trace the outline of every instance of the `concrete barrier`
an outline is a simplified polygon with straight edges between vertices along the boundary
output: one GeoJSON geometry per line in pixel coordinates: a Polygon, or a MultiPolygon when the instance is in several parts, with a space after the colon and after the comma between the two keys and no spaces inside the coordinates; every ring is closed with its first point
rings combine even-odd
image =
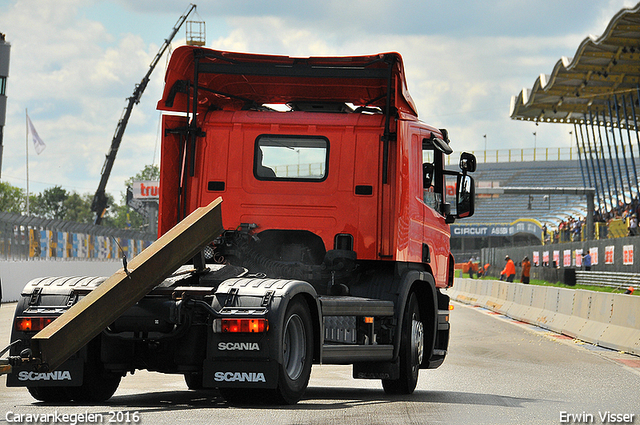
{"type": "Polygon", "coordinates": [[[517,320],[525,321],[562,334],[605,347],[640,355],[640,297],[628,295],[521,284],[498,281],[466,279],[456,279],[455,286],[447,291],[452,298],[465,303],[485,307],[517,320]]]}
{"type": "Polygon", "coordinates": [[[609,325],[611,320],[613,304],[613,294],[609,293],[591,292],[589,295],[590,302],[588,320],[578,335],[579,339],[592,342],[600,345],[601,337],[605,330],[609,325]]]}
{"type": "Polygon", "coordinates": [[[580,290],[575,290],[573,308],[572,312],[567,322],[560,333],[576,338],[577,338],[586,324],[588,320],[590,304],[590,291],[580,290]]]}
{"type": "Polygon", "coordinates": [[[545,291],[544,297],[544,301],[536,319],[536,324],[546,329],[549,329],[549,323],[553,321],[557,311],[558,305],[558,287],[543,287],[545,291]]]}
{"type": "Polygon", "coordinates": [[[563,288],[557,288],[558,290],[557,307],[555,313],[550,321],[547,323],[548,329],[561,333],[566,326],[567,323],[571,318],[575,301],[575,290],[563,288]]]}
{"type": "Polygon", "coordinates": [[[531,292],[527,291],[528,285],[518,284],[514,284],[515,286],[514,299],[512,304],[506,312],[506,315],[515,319],[520,320],[524,320],[525,314],[531,304],[531,292]]]}
{"type": "Polygon", "coordinates": [[[39,277],[60,276],[110,276],[122,267],[122,262],[118,260],[90,261],[75,260],[71,261],[37,260],[32,260],[28,261],[22,260],[0,260],[0,281],[2,285],[2,302],[7,302],[16,301],[20,298],[20,294],[25,285],[31,280],[39,277]]]}
{"type": "Polygon", "coordinates": [[[614,294],[611,315],[611,319],[609,324],[600,337],[600,344],[609,347],[619,350],[640,353],[640,312],[636,297],[620,294],[614,294]]]}
{"type": "Polygon", "coordinates": [[[531,323],[539,324],[539,319],[543,314],[545,302],[547,294],[547,287],[531,285],[525,285],[527,291],[530,291],[531,295],[530,305],[528,309],[524,312],[524,321],[531,323]]]}
{"type": "Polygon", "coordinates": [[[509,310],[513,305],[515,301],[515,297],[517,285],[518,284],[506,282],[501,282],[503,286],[504,295],[505,297],[505,301],[502,307],[498,311],[502,314],[506,315],[509,310]]]}

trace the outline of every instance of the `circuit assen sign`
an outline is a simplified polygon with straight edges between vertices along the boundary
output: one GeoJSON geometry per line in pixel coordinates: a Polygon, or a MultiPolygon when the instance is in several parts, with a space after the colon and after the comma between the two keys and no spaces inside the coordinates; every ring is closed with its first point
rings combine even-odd
{"type": "Polygon", "coordinates": [[[539,238],[542,232],[542,227],[540,223],[535,220],[518,220],[509,224],[454,224],[450,225],[452,237],[478,237],[501,236],[510,236],[519,233],[529,233],[539,238]]]}

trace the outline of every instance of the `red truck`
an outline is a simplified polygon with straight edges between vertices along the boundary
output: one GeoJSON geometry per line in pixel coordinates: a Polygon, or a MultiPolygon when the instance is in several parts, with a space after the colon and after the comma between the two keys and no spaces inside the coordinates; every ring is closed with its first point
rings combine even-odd
{"type": "MultiPolygon", "coordinates": [[[[159,235],[169,234],[191,213],[221,197],[221,230],[191,260],[175,265],[172,275],[135,278],[154,287],[135,299],[105,327],[96,325],[89,342],[52,371],[35,351],[46,348],[44,341],[34,345],[34,334],[101,286],[106,278],[88,279],[82,292],[67,278],[32,281],[26,286],[16,312],[11,351],[12,365],[6,385],[25,386],[39,400],[105,400],[114,393],[122,376],[139,368],[183,375],[190,389],[217,388],[226,399],[239,401],[257,394],[277,403],[296,403],[304,394],[313,364],[353,364],[353,378],[380,379],[387,394],[410,394],[416,387],[419,369],[438,368],[446,357],[449,337],[449,297],[441,291],[453,284],[454,262],[449,243],[449,222],[473,215],[475,156],[461,153],[460,172],[445,169],[445,157],[452,153],[447,131],[419,122],[416,109],[407,89],[401,56],[396,53],[349,57],[289,57],[225,52],[184,45],[173,52],[165,79],[165,90],[157,109],[164,110],[160,191],[159,235]],[[455,197],[447,196],[447,186],[455,188],[455,197]]],[[[178,247],[167,258],[172,261],[182,249],[178,247]]],[[[125,301],[114,297],[109,301],[117,305],[125,301]]]]}

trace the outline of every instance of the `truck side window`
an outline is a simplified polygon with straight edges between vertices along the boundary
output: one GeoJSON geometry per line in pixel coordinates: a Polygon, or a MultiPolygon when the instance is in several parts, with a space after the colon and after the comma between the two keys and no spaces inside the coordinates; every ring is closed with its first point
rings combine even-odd
{"type": "Polygon", "coordinates": [[[423,149],[422,179],[423,193],[423,202],[428,206],[439,212],[440,205],[442,198],[441,194],[435,192],[435,189],[433,185],[435,169],[435,166],[433,162],[434,155],[433,151],[427,149],[423,149]]]}
{"type": "Polygon", "coordinates": [[[254,155],[254,175],[259,180],[322,181],[326,179],[327,175],[329,148],[329,142],[327,138],[320,136],[267,135],[260,135],[256,140],[254,155]]]}
{"type": "Polygon", "coordinates": [[[264,156],[261,148],[256,149],[256,173],[258,177],[267,178],[275,178],[276,176],[275,172],[270,167],[263,165],[263,158],[264,156]]]}

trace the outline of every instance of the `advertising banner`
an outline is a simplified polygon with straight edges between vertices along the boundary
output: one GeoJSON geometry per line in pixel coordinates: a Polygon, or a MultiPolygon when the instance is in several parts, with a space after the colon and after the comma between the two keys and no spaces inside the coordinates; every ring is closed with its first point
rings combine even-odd
{"type": "Polygon", "coordinates": [[[614,254],[615,246],[606,246],[605,249],[605,264],[614,264],[614,254]]]}
{"type": "Polygon", "coordinates": [[[597,265],[598,263],[598,247],[593,247],[589,249],[589,251],[591,258],[591,264],[593,265],[597,265]]]}
{"type": "Polygon", "coordinates": [[[634,245],[624,245],[623,248],[623,264],[626,265],[633,265],[634,258],[634,245]]]}
{"type": "Polygon", "coordinates": [[[155,199],[159,199],[159,181],[134,181],[132,185],[134,199],[145,199],[150,200],[155,199]]]}
{"type": "Polygon", "coordinates": [[[540,239],[543,228],[537,220],[525,219],[521,219],[509,224],[451,224],[451,233],[452,237],[476,237],[499,236],[511,236],[520,233],[529,233],[534,235],[540,239]]]}

